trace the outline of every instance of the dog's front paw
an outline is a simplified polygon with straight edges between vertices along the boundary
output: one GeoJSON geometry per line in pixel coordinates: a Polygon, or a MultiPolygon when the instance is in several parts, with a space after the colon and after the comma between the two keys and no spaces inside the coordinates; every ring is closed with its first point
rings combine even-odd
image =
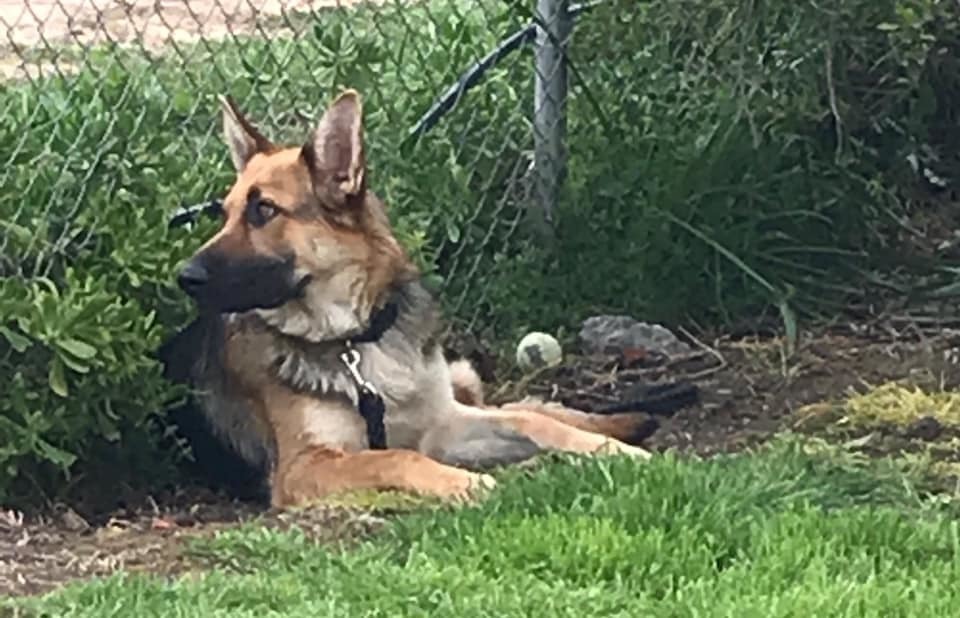
{"type": "Polygon", "coordinates": [[[648,460],[652,458],[652,454],[648,451],[640,447],[631,445],[612,439],[608,439],[597,449],[596,454],[603,455],[626,455],[637,459],[648,460]]]}
{"type": "Polygon", "coordinates": [[[494,478],[488,474],[476,473],[457,469],[456,473],[447,474],[445,479],[440,479],[441,483],[436,492],[443,498],[455,502],[471,502],[483,497],[497,485],[494,478]]]}

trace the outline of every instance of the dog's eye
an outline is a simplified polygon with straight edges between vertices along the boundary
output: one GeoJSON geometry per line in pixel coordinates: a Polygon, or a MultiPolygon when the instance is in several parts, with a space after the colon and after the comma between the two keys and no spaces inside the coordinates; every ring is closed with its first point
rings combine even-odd
{"type": "Polygon", "coordinates": [[[278,208],[272,204],[265,202],[260,202],[257,206],[258,213],[261,219],[265,221],[268,221],[278,214],[278,208]]]}
{"type": "Polygon", "coordinates": [[[262,227],[280,213],[280,211],[275,204],[265,200],[252,200],[247,206],[246,216],[248,223],[254,227],[262,227]]]}

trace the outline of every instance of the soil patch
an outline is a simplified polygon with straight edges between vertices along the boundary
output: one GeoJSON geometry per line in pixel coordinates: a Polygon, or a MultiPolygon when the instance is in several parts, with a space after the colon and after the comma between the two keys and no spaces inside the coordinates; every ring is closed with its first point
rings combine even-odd
{"type": "Polygon", "coordinates": [[[375,531],[387,520],[363,510],[340,507],[319,507],[301,511],[275,512],[256,504],[240,502],[201,488],[192,488],[181,492],[169,502],[114,512],[104,524],[96,525],[86,521],[72,509],[66,508],[28,522],[15,512],[0,511],[0,596],[19,596],[43,593],[69,582],[114,574],[120,570],[131,573],[146,572],[167,577],[174,577],[220,564],[215,556],[204,556],[189,552],[186,542],[192,538],[214,535],[220,531],[256,520],[258,524],[280,529],[300,528],[312,542],[324,543],[365,537],[375,531]]]}

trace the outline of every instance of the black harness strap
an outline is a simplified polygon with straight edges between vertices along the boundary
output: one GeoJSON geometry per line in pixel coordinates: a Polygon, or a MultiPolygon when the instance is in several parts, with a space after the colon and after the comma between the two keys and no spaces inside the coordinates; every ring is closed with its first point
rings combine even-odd
{"type": "Polygon", "coordinates": [[[396,303],[388,303],[382,308],[375,312],[371,317],[370,323],[367,329],[358,335],[349,340],[351,344],[364,343],[372,343],[378,341],[386,331],[393,326],[398,316],[399,309],[396,303]]]}
{"type": "Polygon", "coordinates": [[[358,400],[358,411],[365,422],[368,441],[370,449],[381,450],[387,447],[384,419],[385,413],[385,405],[382,396],[378,393],[369,391],[362,388],[358,400]]]}
{"type": "Polygon", "coordinates": [[[382,336],[396,321],[399,309],[395,303],[389,303],[372,315],[369,327],[359,335],[344,342],[346,350],[341,354],[341,358],[357,385],[358,389],[357,411],[365,421],[369,448],[374,449],[386,449],[386,436],[384,420],[385,405],[382,397],[373,384],[364,379],[359,370],[361,357],[359,351],[352,346],[357,343],[373,343],[379,341],[382,336]]]}

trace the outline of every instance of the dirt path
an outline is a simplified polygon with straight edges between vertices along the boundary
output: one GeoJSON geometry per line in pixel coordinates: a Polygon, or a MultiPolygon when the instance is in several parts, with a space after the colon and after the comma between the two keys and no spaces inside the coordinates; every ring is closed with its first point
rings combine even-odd
{"type": "MultiPolygon", "coordinates": [[[[795,354],[786,358],[781,340],[718,341],[685,358],[662,362],[639,359],[633,366],[623,367],[613,360],[574,359],[532,384],[525,385],[522,391],[585,405],[621,400],[636,384],[683,380],[697,384],[701,401],[662,420],[661,428],[647,443],[654,450],[673,448],[705,454],[733,451],[763,442],[777,431],[795,426],[794,412],[802,406],[836,398],[896,379],[929,388],[956,388],[960,383],[960,366],[953,362],[957,341],[948,335],[929,340],[901,340],[842,335],[826,335],[804,342],[795,354]]],[[[207,534],[256,518],[270,526],[299,526],[319,541],[363,535],[378,527],[383,521],[368,514],[332,509],[280,515],[267,512],[257,505],[232,501],[205,489],[187,488],[172,496],[160,497],[148,504],[84,519],[68,508],[34,521],[22,521],[17,513],[0,513],[0,595],[36,594],[68,581],[109,574],[121,569],[175,575],[204,566],[184,551],[184,539],[207,534]]]]}
{"type": "Polygon", "coordinates": [[[66,45],[78,45],[85,48],[103,42],[136,43],[153,52],[173,42],[222,38],[232,34],[245,34],[270,23],[277,24],[279,16],[325,8],[358,5],[365,0],[155,0],[148,2],[132,0],[0,0],[0,26],[7,34],[0,42],[0,77],[34,76],[57,69],[68,70],[70,65],[60,61],[57,68],[51,60],[39,61],[37,56],[52,55],[52,49],[66,45]]]}

